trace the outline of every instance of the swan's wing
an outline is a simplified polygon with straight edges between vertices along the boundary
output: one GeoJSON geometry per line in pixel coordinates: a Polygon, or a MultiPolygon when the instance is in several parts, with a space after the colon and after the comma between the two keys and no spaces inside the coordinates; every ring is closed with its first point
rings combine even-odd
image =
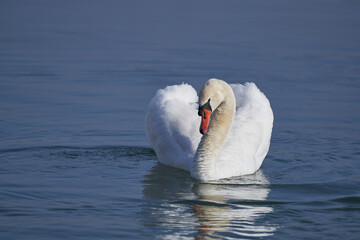
{"type": "Polygon", "coordinates": [[[224,168],[234,172],[234,175],[252,174],[259,169],[269,149],[273,123],[273,113],[268,100],[264,94],[258,89],[254,83],[245,83],[244,85],[238,84],[230,84],[233,90],[236,98],[236,113],[232,127],[225,142],[223,150],[220,155],[218,163],[220,168],[224,168]]]}
{"type": "Polygon", "coordinates": [[[146,129],[149,140],[157,155],[160,162],[167,165],[189,171],[197,147],[201,139],[201,135],[198,130],[199,126],[199,118],[197,114],[198,108],[198,97],[195,90],[192,86],[185,84],[179,85],[169,86],[164,89],[158,90],[155,96],[151,101],[148,107],[146,118],[146,129]]]}

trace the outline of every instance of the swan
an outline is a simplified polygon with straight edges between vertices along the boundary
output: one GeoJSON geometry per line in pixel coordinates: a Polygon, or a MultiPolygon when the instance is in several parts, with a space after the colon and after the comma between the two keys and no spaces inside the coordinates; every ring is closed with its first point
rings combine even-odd
{"type": "Polygon", "coordinates": [[[198,97],[194,88],[187,84],[168,86],[163,89],[159,89],[149,103],[145,119],[147,137],[157,156],[160,163],[190,172],[192,177],[201,181],[205,182],[242,175],[253,174],[259,169],[269,149],[273,123],[273,113],[269,101],[254,83],[236,84],[229,84],[222,80],[212,78],[203,85],[198,97]]]}

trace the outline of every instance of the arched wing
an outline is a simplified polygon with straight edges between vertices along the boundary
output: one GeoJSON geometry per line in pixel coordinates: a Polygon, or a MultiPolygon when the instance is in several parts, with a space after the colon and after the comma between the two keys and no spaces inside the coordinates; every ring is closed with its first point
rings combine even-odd
{"type": "Polygon", "coordinates": [[[200,120],[197,114],[198,108],[198,97],[195,90],[192,86],[185,84],[179,85],[169,86],[163,89],[158,90],[155,96],[151,101],[148,107],[146,118],[146,129],[149,140],[157,155],[160,162],[167,165],[189,171],[192,163],[195,152],[201,138],[199,131],[200,120]]]}
{"type": "Polygon", "coordinates": [[[223,150],[219,157],[219,161],[218,163],[222,168],[226,168],[234,172],[234,175],[252,174],[259,169],[269,149],[271,135],[273,124],[273,113],[268,100],[264,94],[258,89],[254,83],[245,83],[244,85],[238,84],[230,84],[233,90],[236,98],[236,113],[232,127],[225,142],[223,150]]]}

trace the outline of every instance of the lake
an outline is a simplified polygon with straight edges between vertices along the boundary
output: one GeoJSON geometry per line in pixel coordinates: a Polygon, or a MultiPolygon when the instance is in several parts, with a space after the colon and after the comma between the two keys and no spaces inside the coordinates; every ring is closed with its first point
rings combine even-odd
{"type": "Polygon", "coordinates": [[[294,1],[97,1],[19,1],[0,1],[0,239],[309,239],[359,239],[360,231],[360,2],[336,0],[294,1]],[[270,100],[275,118],[270,150],[260,170],[254,174],[219,181],[215,184],[205,184],[192,179],[189,173],[159,164],[147,140],[144,121],[147,105],[158,89],[185,82],[192,85],[199,91],[204,81],[214,77],[233,83],[255,82],[270,100]]]}

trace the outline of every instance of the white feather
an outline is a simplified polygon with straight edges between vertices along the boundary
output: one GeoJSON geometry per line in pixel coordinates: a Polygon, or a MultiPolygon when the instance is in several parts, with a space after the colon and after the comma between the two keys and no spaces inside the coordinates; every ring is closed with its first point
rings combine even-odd
{"type": "Polygon", "coordinates": [[[268,100],[264,94],[258,89],[254,83],[245,83],[245,85],[237,84],[230,84],[233,90],[236,98],[236,111],[234,121],[223,148],[218,158],[217,169],[223,169],[221,175],[230,175],[234,176],[251,174],[259,169],[269,149],[273,123],[273,113],[268,100]]]}
{"type": "Polygon", "coordinates": [[[149,104],[146,119],[146,124],[147,134],[151,145],[154,149],[160,162],[173,167],[189,170],[196,150],[201,138],[199,131],[199,116],[197,115],[198,103],[197,105],[198,97],[196,91],[192,86],[185,84],[179,85],[169,86],[164,89],[158,90],[155,96],[149,104]]]}
{"type": "MultiPolygon", "coordinates": [[[[202,136],[199,132],[199,128],[201,120],[197,113],[198,109],[198,97],[195,90],[192,86],[185,84],[171,86],[158,90],[155,96],[151,101],[148,107],[146,118],[146,128],[148,137],[151,145],[154,149],[161,163],[174,167],[190,171],[194,158],[195,153],[202,136]]],[[[231,84],[236,100],[236,111],[233,123],[216,162],[216,175],[214,179],[226,178],[228,177],[255,173],[260,167],[269,149],[273,122],[273,114],[268,100],[262,92],[258,89],[254,83],[245,83],[245,85],[237,84],[231,84]]]]}

